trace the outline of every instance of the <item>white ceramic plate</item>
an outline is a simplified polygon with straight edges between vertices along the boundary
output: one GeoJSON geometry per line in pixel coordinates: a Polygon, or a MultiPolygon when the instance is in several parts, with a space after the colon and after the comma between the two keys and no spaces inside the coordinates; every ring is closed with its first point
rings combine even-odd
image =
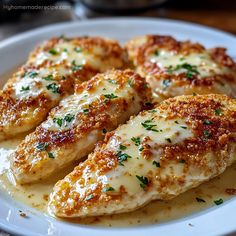
{"type": "MultiPolygon", "coordinates": [[[[34,30],[8,39],[0,43],[0,79],[2,74],[25,61],[29,52],[33,49],[36,44],[47,38],[64,34],[68,36],[89,35],[95,35],[104,36],[117,39],[122,43],[135,36],[145,34],[166,34],[171,35],[179,39],[189,39],[200,42],[207,47],[219,46],[223,46],[227,48],[230,55],[236,58],[236,38],[232,35],[209,28],[193,24],[183,22],[157,19],[133,18],[107,18],[80,22],[66,23],[53,25],[34,30]]],[[[220,235],[236,231],[236,220],[235,216],[236,202],[236,198],[230,200],[221,205],[181,219],[161,224],[142,226],[130,228],[111,228],[88,226],[62,222],[56,220],[44,215],[17,202],[10,198],[7,194],[0,192],[0,228],[13,233],[25,235],[69,235],[92,236],[90,235],[103,236],[109,235],[116,236],[120,235],[124,236],[132,234],[136,236],[147,235],[196,235],[220,235]],[[19,208],[28,214],[29,218],[26,220],[19,216],[19,208]],[[195,227],[189,227],[190,222],[195,227]]],[[[0,80],[1,85],[5,82],[0,80]]]]}

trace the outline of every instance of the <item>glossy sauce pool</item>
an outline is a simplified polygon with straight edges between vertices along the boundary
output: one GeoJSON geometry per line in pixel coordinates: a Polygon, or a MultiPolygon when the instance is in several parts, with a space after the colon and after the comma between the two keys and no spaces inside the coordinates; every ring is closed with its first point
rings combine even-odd
{"type": "MultiPolygon", "coordinates": [[[[107,227],[117,226],[115,227],[155,224],[181,218],[208,208],[213,206],[217,207],[213,201],[221,199],[225,201],[235,196],[227,193],[226,189],[236,189],[236,183],[235,179],[236,175],[236,163],[230,167],[221,175],[208,182],[177,197],[169,201],[154,201],[142,208],[133,212],[108,216],[94,217],[83,219],[72,219],[71,221],[76,223],[109,226],[107,227]],[[199,203],[200,198],[206,202],[200,201],[199,203]],[[199,198],[198,202],[195,198],[199,198]]],[[[6,192],[10,197],[42,212],[47,215],[47,203],[48,197],[53,187],[57,180],[61,179],[75,167],[77,163],[74,163],[64,171],[60,171],[60,174],[49,179],[36,184],[22,185],[15,185],[14,180],[9,169],[9,155],[23,139],[24,135],[8,141],[0,142],[0,191],[6,192]]]]}

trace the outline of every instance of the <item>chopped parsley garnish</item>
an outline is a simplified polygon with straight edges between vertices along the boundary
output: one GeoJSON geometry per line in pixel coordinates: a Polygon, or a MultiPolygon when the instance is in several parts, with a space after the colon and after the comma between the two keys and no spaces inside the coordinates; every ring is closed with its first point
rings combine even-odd
{"type": "Polygon", "coordinates": [[[64,117],[64,119],[66,122],[70,122],[76,117],[74,115],[68,114],[64,117]]]}
{"type": "Polygon", "coordinates": [[[211,137],[211,133],[206,130],[204,130],[203,133],[206,139],[210,138],[211,137]]]}
{"type": "Polygon", "coordinates": [[[181,61],[185,60],[185,58],[183,57],[181,57],[180,60],[181,61]]]}
{"type": "Polygon", "coordinates": [[[73,120],[75,116],[70,114],[68,114],[63,118],[53,118],[53,122],[59,124],[57,125],[61,127],[62,126],[64,122],[68,122],[68,123],[72,121],[73,120]]]}
{"type": "Polygon", "coordinates": [[[110,94],[104,94],[105,98],[108,99],[114,99],[119,97],[117,96],[112,93],[110,94]]]}
{"type": "Polygon", "coordinates": [[[103,134],[106,134],[107,132],[107,130],[105,128],[102,130],[103,134]]]}
{"type": "Polygon", "coordinates": [[[124,165],[122,162],[127,161],[128,158],[132,158],[132,157],[125,153],[122,153],[122,151],[120,151],[115,155],[117,156],[119,165],[125,166],[124,165]]]}
{"type": "Polygon", "coordinates": [[[214,201],[215,204],[218,205],[222,204],[224,202],[223,199],[220,198],[220,199],[214,201]]]}
{"type": "Polygon", "coordinates": [[[112,84],[116,84],[118,83],[114,80],[110,79],[107,81],[112,84]]]}
{"type": "Polygon", "coordinates": [[[186,162],[184,161],[186,160],[183,159],[179,160],[179,162],[180,163],[184,164],[186,162]]]}
{"type": "Polygon", "coordinates": [[[49,75],[45,77],[43,77],[41,78],[48,81],[53,80],[53,76],[51,75],[49,75]]]}
{"type": "Polygon", "coordinates": [[[206,201],[204,199],[197,197],[196,198],[197,202],[204,202],[205,204],[206,201]]]}
{"type": "Polygon", "coordinates": [[[164,139],[170,143],[172,142],[170,138],[168,138],[164,139]]]}
{"type": "Polygon", "coordinates": [[[182,70],[180,69],[185,69],[186,71],[186,77],[190,79],[192,79],[193,75],[197,75],[200,73],[197,70],[197,66],[186,63],[182,63],[184,64],[179,64],[174,67],[172,66],[168,67],[167,72],[169,73],[173,73],[175,71],[182,70]]]}
{"type": "Polygon", "coordinates": [[[23,77],[26,76],[30,76],[28,77],[33,78],[37,76],[39,74],[37,72],[33,71],[25,73],[23,77]]]}
{"type": "Polygon", "coordinates": [[[72,62],[72,71],[76,71],[82,69],[83,65],[76,64],[75,60],[74,59],[72,62]]]}
{"type": "Polygon", "coordinates": [[[186,129],[188,128],[185,126],[180,126],[181,128],[186,129]]]}
{"type": "Polygon", "coordinates": [[[147,130],[153,131],[156,132],[160,132],[158,130],[153,127],[156,127],[157,125],[151,123],[154,121],[150,120],[147,120],[142,123],[140,124],[147,130]]]}
{"type": "Polygon", "coordinates": [[[216,110],[215,108],[215,114],[218,115],[222,114],[222,112],[221,108],[217,108],[216,110]]]}
{"type": "Polygon", "coordinates": [[[203,121],[203,124],[208,125],[214,124],[213,123],[213,122],[209,120],[207,120],[207,119],[203,121]]]}
{"type": "Polygon", "coordinates": [[[128,84],[131,88],[132,84],[132,80],[130,79],[128,79],[128,84]]]}
{"type": "Polygon", "coordinates": [[[131,140],[136,144],[134,145],[139,146],[141,143],[141,141],[139,137],[138,138],[132,137],[131,140]]]}
{"type": "Polygon", "coordinates": [[[80,47],[76,47],[75,46],[74,51],[78,53],[82,52],[82,49],[80,47]]]}
{"type": "Polygon", "coordinates": [[[63,123],[63,119],[61,118],[53,118],[53,122],[59,124],[57,125],[61,127],[63,123]]]}
{"type": "Polygon", "coordinates": [[[150,102],[146,102],[145,105],[147,106],[151,106],[154,105],[150,102]]]}
{"type": "Polygon", "coordinates": [[[141,182],[140,185],[144,190],[145,188],[149,183],[149,181],[147,177],[141,176],[136,175],[136,178],[141,182]]]}
{"type": "Polygon", "coordinates": [[[52,154],[54,153],[48,152],[48,154],[49,158],[55,159],[54,158],[56,157],[52,154]]]}
{"type": "Polygon", "coordinates": [[[141,153],[144,149],[144,147],[140,147],[139,150],[141,153]]]}
{"type": "Polygon", "coordinates": [[[171,85],[171,80],[167,79],[165,79],[165,81],[164,79],[162,83],[164,87],[169,87],[170,83],[171,85]]]}
{"type": "Polygon", "coordinates": [[[25,86],[22,86],[20,92],[27,91],[31,88],[29,86],[23,87],[25,86]]]}
{"type": "Polygon", "coordinates": [[[176,120],[175,123],[178,124],[180,123],[176,120]]]}
{"type": "Polygon", "coordinates": [[[156,166],[156,167],[160,167],[160,162],[153,161],[152,164],[156,166]]]}
{"type": "Polygon", "coordinates": [[[103,192],[115,191],[116,190],[112,187],[105,187],[102,189],[102,193],[103,192]]]}
{"type": "Polygon", "coordinates": [[[159,56],[159,51],[157,50],[155,50],[154,53],[155,56],[159,56]]]}
{"type": "Polygon", "coordinates": [[[53,48],[49,50],[49,53],[53,55],[57,55],[58,53],[58,51],[57,51],[53,48]]]}
{"type": "Polygon", "coordinates": [[[89,113],[89,109],[85,108],[87,109],[83,109],[83,113],[88,114],[89,113]]]}
{"type": "Polygon", "coordinates": [[[92,194],[88,195],[85,199],[85,201],[91,200],[94,196],[95,195],[92,194]]]}
{"type": "Polygon", "coordinates": [[[36,149],[38,149],[38,151],[44,151],[48,148],[49,144],[44,142],[40,142],[42,143],[38,143],[38,146],[37,144],[36,149]]]}
{"type": "Polygon", "coordinates": [[[53,83],[46,86],[47,89],[52,91],[54,93],[60,93],[60,89],[58,85],[55,83],[53,83]]]}
{"type": "Polygon", "coordinates": [[[125,150],[127,147],[123,145],[121,145],[118,147],[122,150],[125,150]]]}

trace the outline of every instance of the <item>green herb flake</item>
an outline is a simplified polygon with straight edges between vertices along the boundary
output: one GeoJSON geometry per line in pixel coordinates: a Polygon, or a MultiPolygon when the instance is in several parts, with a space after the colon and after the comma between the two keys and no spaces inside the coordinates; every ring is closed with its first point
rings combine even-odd
{"type": "Polygon", "coordinates": [[[216,110],[215,108],[215,115],[221,115],[222,113],[222,112],[221,108],[217,108],[216,110]]]}
{"type": "Polygon", "coordinates": [[[48,148],[49,144],[44,142],[40,142],[42,143],[38,143],[36,147],[37,150],[40,151],[44,151],[48,148]]]}
{"type": "Polygon", "coordinates": [[[203,133],[205,137],[205,138],[209,139],[211,137],[211,133],[206,130],[204,130],[203,133]]]}
{"type": "Polygon", "coordinates": [[[193,79],[191,78],[195,75],[197,75],[200,73],[197,70],[197,66],[186,63],[181,64],[175,65],[177,66],[173,68],[173,66],[169,66],[167,69],[168,74],[169,73],[173,73],[175,71],[182,70],[180,69],[185,69],[186,71],[186,77],[190,79],[193,79]]]}
{"type": "Polygon", "coordinates": [[[131,88],[132,86],[132,80],[130,79],[128,79],[128,84],[131,88]]]}
{"type": "Polygon", "coordinates": [[[53,76],[51,75],[49,75],[45,77],[43,77],[41,78],[47,81],[53,80],[53,76]]]}
{"type": "Polygon", "coordinates": [[[207,119],[203,121],[203,124],[208,125],[214,124],[213,123],[213,122],[209,120],[207,120],[207,119]]]}
{"type": "Polygon", "coordinates": [[[124,150],[128,148],[127,147],[123,145],[121,145],[119,146],[120,150],[124,150]]]}
{"type": "Polygon", "coordinates": [[[67,122],[71,122],[75,117],[75,116],[71,114],[67,114],[64,118],[65,121],[67,122]]]}
{"type": "Polygon", "coordinates": [[[102,190],[102,192],[107,192],[114,191],[116,190],[112,187],[104,187],[102,190]]]}
{"type": "Polygon", "coordinates": [[[104,94],[104,97],[107,99],[114,99],[119,97],[117,96],[112,93],[110,94],[104,94]]]}
{"type": "Polygon", "coordinates": [[[205,203],[206,201],[204,199],[197,197],[196,196],[196,201],[199,202],[205,203]]]}
{"type": "Polygon", "coordinates": [[[83,65],[77,64],[76,63],[74,59],[72,62],[72,68],[71,66],[72,71],[76,71],[82,69],[83,65]]]}
{"type": "Polygon", "coordinates": [[[223,199],[220,198],[220,199],[214,201],[215,205],[219,205],[223,204],[224,200],[223,202],[223,199]]]}
{"type": "Polygon", "coordinates": [[[179,122],[177,120],[173,121],[177,124],[179,124],[179,122]]]}
{"type": "Polygon", "coordinates": [[[160,162],[153,161],[152,164],[156,166],[156,167],[160,167],[160,162]]]}
{"type": "Polygon", "coordinates": [[[79,47],[75,47],[74,50],[75,52],[80,53],[82,52],[82,49],[79,47]]]}
{"type": "Polygon", "coordinates": [[[128,158],[132,158],[132,157],[125,153],[122,153],[122,151],[120,151],[116,154],[118,161],[119,165],[124,166],[123,162],[128,160],[128,158]]]}
{"type": "Polygon", "coordinates": [[[182,159],[178,161],[180,162],[179,163],[183,164],[187,162],[183,159],[182,159]]]}
{"type": "Polygon", "coordinates": [[[187,127],[185,126],[179,126],[183,129],[187,129],[187,127]]]}
{"type": "Polygon", "coordinates": [[[37,72],[33,71],[25,73],[23,77],[26,76],[30,76],[28,77],[33,78],[37,76],[39,74],[37,72]]]}
{"type": "Polygon", "coordinates": [[[57,55],[58,53],[58,51],[57,51],[53,48],[49,50],[49,53],[53,55],[57,55]]]}
{"type": "Polygon", "coordinates": [[[94,199],[94,195],[92,194],[88,195],[85,199],[85,201],[88,201],[92,199],[93,197],[94,199]]]}
{"type": "Polygon", "coordinates": [[[149,183],[149,181],[147,177],[141,176],[136,175],[136,178],[141,182],[140,185],[144,190],[149,183]]]}
{"type": "Polygon", "coordinates": [[[150,120],[147,120],[142,123],[141,124],[145,129],[151,131],[158,132],[160,131],[154,128],[154,127],[158,126],[154,124],[151,123],[154,121],[150,120]]]}
{"type": "Polygon", "coordinates": [[[171,80],[167,79],[165,79],[165,81],[164,79],[162,83],[165,88],[170,86],[171,82],[171,80]]]}
{"type": "Polygon", "coordinates": [[[57,125],[61,127],[63,123],[63,119],[59,118],[53,118],[53,122],[56,123],[57,123],[57,125]]]}
{"type": "Polygon", "coordinates": [[[141,153],[144,149],[144,147],[140,147],[139,150],[141,153]]]}
{"type": "Polygon", "coordinates": [[[170,143],[172,142],[170,138],[165,138],[166,141],[170,143]]]}
{"type": "Polygon", "coordinates": [[[114,80],[110,79],[107,81],[112,84],[116,84],[118,83],[114,80]]]}
{"type": "Polygon", "coordinates": [[[22,86],[20,92],[29,91],[30,89],[30,87],[28,86],[24,86],[26,87],[22,86]]]}
{"type": "Polygon", "coordinates": [[[155,50],[154,53],[155,56],[159,56],[159,54],[160,54],[158,50],[155,50]]]}
{"type": "Polygon", "coordinates": [[[139,137],[135,138],[136,137],[132,137],[131,140],[136,144],[134,145],[139,146],[141,143],[141,141],[139,137]]]}
{"type": "Polygon", "coordinates": [[[52,154],[54,153],[48,152],[48,154],[49,158],[55,159],[54,158],[56,157],[52,154]]]}
{"type": "Polygon", "coordinates": [[[59,93],[60,95],[60,90],[59,86],[55,83],[53,83],[46,86],[47,89],[52,91],[54,93],[59,93]]]}
{"type": "Polygon", "coordinates": [[[83,109],[83,113],[88,114],[89,113],[89,109],[85,108],[87,109],[83,109]]]}

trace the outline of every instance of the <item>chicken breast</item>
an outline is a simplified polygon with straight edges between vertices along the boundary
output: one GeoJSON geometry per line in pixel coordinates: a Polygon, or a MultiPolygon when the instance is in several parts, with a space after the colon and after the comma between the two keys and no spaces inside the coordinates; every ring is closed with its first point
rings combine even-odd
{"type": "Polygon", "coordinates": [[[101,142],[85,162],[81,163],[68,175],[56,184],[50,198],[49,209],[52,214],[61,217],[84,217],[133,211],[155,199],[168,200],[220,174],[236,160],[236,146],[235,142],[236,128],[236,100],[223,95],[201,95],[193,96],[189,95],[168,99],[152,110],[142,112],[128,122],[106,136],[105,141],[101,142]]]}
{"type": "Polygon", "coordinates": [[[147,35],[132,39],[125,45],[128,52],[129,58],[132,61],[137,72],[146,77],[147,81],[151,86],[157,102],[161,101],[168,98],[181,95],[190,95],[194,93],[199,94],[211,94],[209,93],[225,94],[232,97],[236,97],[236,64],[226,53],[226,49],[222,48],[205,49],[202,45],[188,41],[178,41],[173,38],[168,36],[152,35],[147,35]]]}
{"type": "Polygon", "coordinates": [[[82,83],[76,90],[76,93],[61,101],[60,105],[53,109],[46,121],[36,128],[36,131],[28,135],[11,156],[11,168],[18,183],[28,183],[40,180],[56,172],[61,168],[89,154],[94,148],[96,142],[103,139],[106,132],[115,129],[118,125],[127,121],[131,115],[137,114],[141,109],[145,108],[145,104],[149,105],[151,97],[151,91],[148,87],[144,79],[130,70],[123,71],[113,70],[103,74],[99,74],[87,82],[82,83]]]}
{"type": "Polygon", "coordinates": [[[125,55],[123,51],[116,41],[95,37],[91,37],[69,38],[62,37],[60,38],[54,38],[44,43],[33,51],[28,60],[8,81],[0,93],[0,140],[14,136],[19,133],[28,131],[35,127],[44,120],[51,108],[57,105],[62,98],[73,93],[73,85],[89,79],[98,72],[102,72],[112,68],[122,68],[125,63],[125,55]]]}

